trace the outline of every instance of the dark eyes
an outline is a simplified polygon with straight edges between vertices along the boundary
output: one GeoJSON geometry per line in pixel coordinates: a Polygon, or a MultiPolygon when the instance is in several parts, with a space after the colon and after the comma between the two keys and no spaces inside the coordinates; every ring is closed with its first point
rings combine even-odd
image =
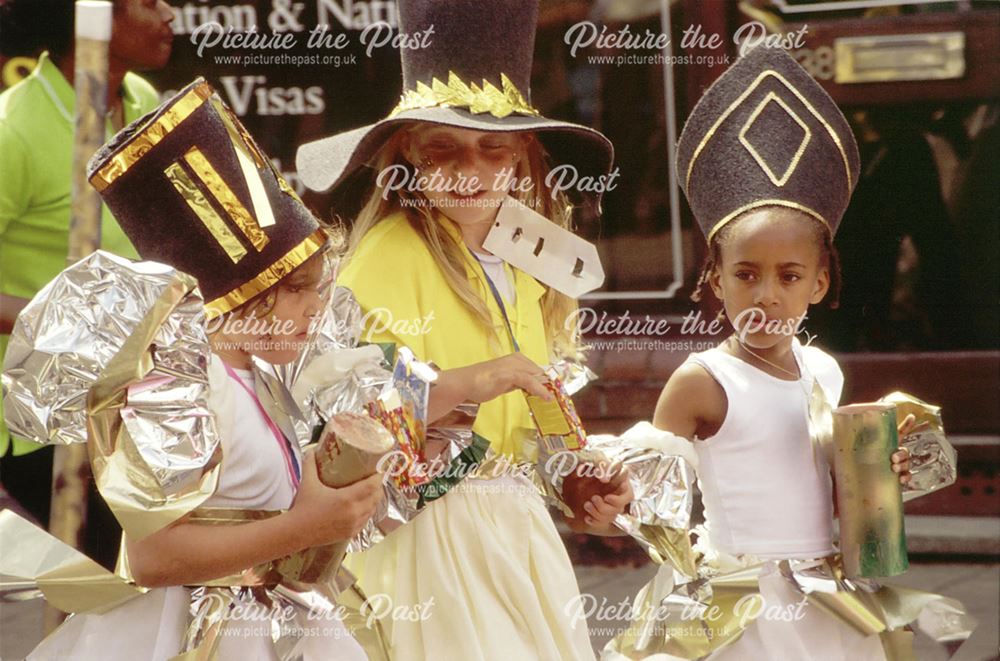
{"type": "MultiPolygon", "coordinates": [[[[735,277],[741,280],[748,281],[756,278],[758,276],[753,272],[744,270],[735,272],[735,277]]],[[[781,274],[782,281],[789,283],[797,282],[803,278],[800,274],[791,272],[781,274]]]]}

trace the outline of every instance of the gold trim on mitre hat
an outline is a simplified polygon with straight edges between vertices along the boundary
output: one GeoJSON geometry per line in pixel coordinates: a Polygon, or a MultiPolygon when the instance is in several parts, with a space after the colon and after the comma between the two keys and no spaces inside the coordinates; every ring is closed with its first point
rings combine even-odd
{"type": "Polygon", "coordinates": [[[856,142],[845,117],[823,88],[782,49],[759,46],[737,61],[704,94],[690,114],[677,145],[677,175],[699,225],[709,241],[721,227],[745,212],[767,206],[781,206],[797,210],[823,223],[834,234],[859,178],[859,158],[856,142]]]}

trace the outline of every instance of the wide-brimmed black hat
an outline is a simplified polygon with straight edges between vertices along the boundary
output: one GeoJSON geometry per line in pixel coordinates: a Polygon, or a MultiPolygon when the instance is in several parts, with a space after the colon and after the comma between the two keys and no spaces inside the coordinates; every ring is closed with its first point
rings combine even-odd
{"type": "Polygon", "coordinates": [[[822,222],[835,233],[859,176],[858,148],[847,121],[833,100],[807,72],[780,48],[758,46],[741,58],[704,92],[685,124],[677,147],[677,174],[698,223],[709,240],[725,223],[752,209],[775,205],[796,209],[822,222]]]}
{"type": "Polygon", "coordinates": [[[341,184],[348,176],[370,162],[394,132],[407,123],[424,122],[482,131],[506,132],[535,131],[556,165],[572,164],[581,177],[599,177],[609,173],[613,159],[613,146],[600,132],[584,126],[545,118],[530,103],[530,79],[539,0],[398,0],[399,32],[408,35],[428,33],[426,47],[401,50],[403,85],[401,101],[388,117],[376,123],[302,145],[297,152],[296,167],[303,183],[312,190],[327,191],[341,184]]]}
{"type": "Polygon", "coordinates": [[[325,246],[325,237],[316,220],[209,83],[199,78],[153,111],[126,126],[94,155],[88,164],[88,176],[143,259],[162,262],[197,277],[209,318],[228,312],[268,289],[325,246]]]}

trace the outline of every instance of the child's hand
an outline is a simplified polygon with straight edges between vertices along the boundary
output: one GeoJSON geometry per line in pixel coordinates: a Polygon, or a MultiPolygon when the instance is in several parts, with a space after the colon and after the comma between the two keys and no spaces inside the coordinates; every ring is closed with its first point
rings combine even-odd
{"type": "MultiPolygon", "coordinates": [[[[910,464],[909,451],[905,447],[901,447],[891,456],[892,466],[892,470],[899,475],[899,480],[902,485],[906,485],[913,477],[909,471],[910,464]]],[[[898,426],[897,430],[900,443],[908,435],[927,425],[924,423],[919,426],[915,424],[915,415],[909,414],[898,426]]]]}
{"type": "Polygon", "coordinates": [[[601,481],[608,483],[615,487],[614,491],[603,496],[594,496],[582,506],[588,516],[584,516],[585,532],[597,535],[615,535],[617,530],[613,524],[615,517],[624,512],[628,505],[635,498],[628,478],[629,474],[627,469],[623,467],[612,475],[605,470],[600,477],[601,481]]]}
{"type": "Polygon", "coordinates": [[[542,385],[548,380],[541,367],[520,353],[513,353],[503,357],[444,372],[438,378],[454,379],[454,384],[464,393],[465,401],[486,402],[514,390],[519,389],[547,400],[552,398],[551,393],[542,385]]]}
{"type": "Polygon", "coordinates": [[[358,482],[342,488],[327,487],[320,481],[314,452],[310,451],[303,458],[303,476],[290,513],[299,518],[299,528],[311,547],[349,540],[355,536],[375,513],[383,498],[382,474],[378,473],[358,482]]]}

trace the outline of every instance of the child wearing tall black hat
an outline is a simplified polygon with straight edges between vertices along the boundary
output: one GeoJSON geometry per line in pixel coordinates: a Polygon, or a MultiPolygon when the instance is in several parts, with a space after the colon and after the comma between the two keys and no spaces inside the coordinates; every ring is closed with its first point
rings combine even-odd
{"type": "MultiPolygon", "coordinates": [[[[313,586],[287,586],[267,570],[255,575],[250,570],[310,548],[351,539],[374,513],[383,495],[379,474],[338,490],[321,484],[313,455],[302,455],[292,400],[270,367],[294,360],[305,345],[310,324],[321,311],[320,288],[329,238],[213,89],[197,80],[151,113],[129,125],[98,152],[90,163],[89,177],[142,257],[195,276],[205,307],[190,323],[204,325],[212,351],[194,355],[193,364],[157,364],[156,373],[124,384],[123,406],[112,411],[111,430],[88,419],[93,468],[98,487],[123,525],[125,540],[119,573],[146,591],[105,612],[75,614],[41,644],[29,658],[169,659],[183,653],[218,659],[369,658],[333,608],[310,624],[301,610],[288,604],[318,603],[284,598],[313,586]],[[143,419],[142,393],[172,385],[160,398],[180,400],[165,418],[143,419]],[[202,379],[208,383],[208,404],[183,396],[202,379]],[[220,442],[213,447],[204,436],[206,416],[210,416],[220,442]],[[194,385],[183,377],[194,369],[194,385]],[[273,608],[289,614],[276,620],[273,608]]],[[[82,300],[98,306],[115,301],[108,323],[124,324],[149,302],[135,296],[143,281],[124,278],[102,284],[103,297],[82,300]]],[[[144,373],[158,351],[155,345],[132,356],[144,373]]],[[[134,352],[135,332],[115,355],[118,366],[134,352]]],[[[142,262],[135,272],[162,272],[165,266],[142,262]]],[[[129,270],[128,262],[105,256],[115,268],[129,270]]],[[[58,291],[45,290],[43,296],[56,296],[47,305],[58,305],[58,291]]],[[[27,338],[22,327],[14,335],[18,344],[27,338]]],[[[78,332],[102,332],[83,326],[78,332]]]]}
{"type": "MultiPolygon", "coordinates": [[[[474,427],[496,456],[519,462],[526,458],[523,430],[533,426],[524,394],[546,379],[541,368],[562,355],[575,356],[579,349],[571,318],[577,301],[507,263],[483,245],[503,203],[512,196],[561,228],[571,227],[568,197],[546,178],[556,166],[573,167],[581,178],[598,179],[609,172],[614,151],[605,137],[593,129],[544,117],[531,105],[529,89],[538,0],[408,0],[399,2],[400,31],[409,35],[434,31],[426,47],[402,51],[404,95],[390,115],[377,123],[303,145],[296,156],[301,181],[314,190],[339,189],[367,167],[375,171],[374,182],[353,222],[351,245],[337,283],[352,289],[365,312],[370,340],[406,345],[420,358],[455,372],[434,387],[443,398],[484,400],[474,427]],[[503,395],[489,401],[478,393],[488,386],[503,395]]],[[[385,593],[402,603],[435,599],[435,615],[422,622],[386,622],[390,648],[395,659],[585,659],[594,657],[585,621],[573,623],[570,613],[581,597],[570,561],[542,498],[524,476],[506,475],[490,479],[471,478],[429,505],[424,513],[371,549],[348,559],[366,592],[385,593]]],[[[606,497],[596,496],[580,526],[599,534],[610,534],[611,522],[632,498],[622,472],[606,497]]]]}
{"type": "MultiPolygon", "coordinates": [[[[691,442],[706,517],[693,550],[701,561],[695,578],[666,564],[636,598],[633,627],[610,643],[602,658],[820,659],[834,661],[890,658],[911,644],[912,634],[902,628],[919,613],[873,596],[873,590],[846,582],[834,554],[832,468],[823,449],[824,421],[840,398],[844,378],[835,358],[797,337],[810,305],[836,300],[840,272],[832,240],[858,178],[858,150],[845,118],[825,91],[783,50],[759,46],[740,59],[706,91],[687,121],[678,144],[678,178],[710,247],[695,299],[708,289],[719,299],[735,332],[717,347],[690,356],[667,381],[655,409],[654,427],[691,442]]],[[[908,452],[901,450],[891,455],[892,468],[904,485],[910,480],[908,452]]],[[[910,416],[899,427],[901,439],[914,427],[910,416]]]]}

